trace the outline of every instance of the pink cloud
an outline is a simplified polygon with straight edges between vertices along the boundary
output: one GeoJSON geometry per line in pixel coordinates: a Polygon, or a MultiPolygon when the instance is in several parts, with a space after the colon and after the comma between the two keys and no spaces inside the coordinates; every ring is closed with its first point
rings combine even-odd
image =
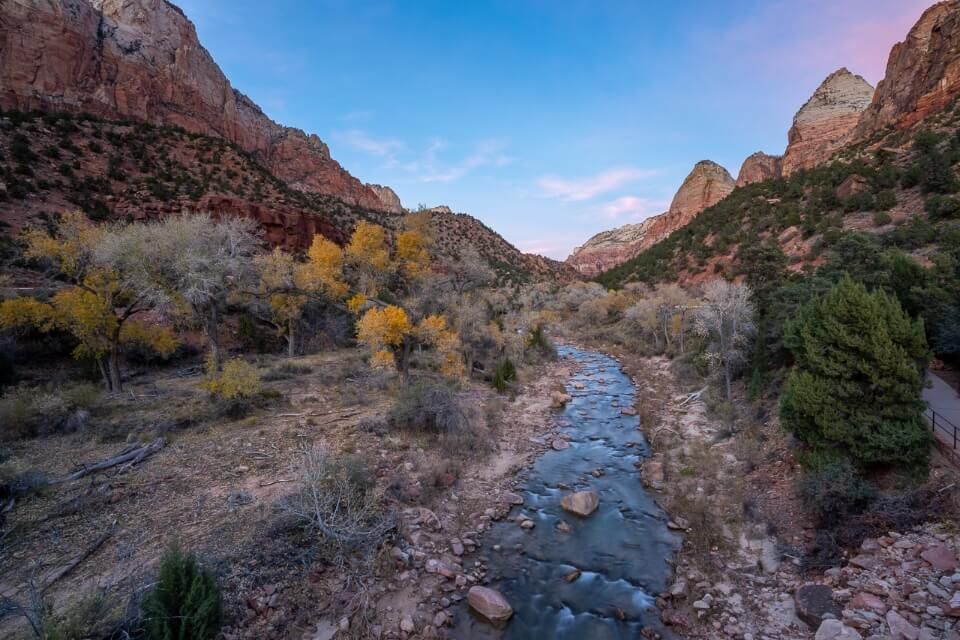
{"type": "Polygon", "coordinates": [[[566,201],[578,202],[588,200],[639,180],[657,175],[658,171],[627,167],[611,169],[602,173],[589,177],[566,179],[550,176],[541,177],[536,183],[545,197],[557,198],[566,201]]]}
{"type": "Polygon", "coordinates": [[[638,220],[642,220],[663,212],[669,207],[669,202],[656,199],[633,196],[623,196],[605,204],[600,207],[600,212],[605,218],[612,219],[627,217],[638,220]]]}
{"type": "Polygon", "coordinates": [[[844,66],[861,75],[874,84],[882,79],[890,50],[895,43],[901,41],[925,9],[933,4],[928,0],[810,0],[801,3],[780,1],[767,4],[747,19],[720,33],[711,35],[712,49],[722,58],[727,51],[741,64],[746,63],[782,74],[800,71],[828,72],[844,66]]]}

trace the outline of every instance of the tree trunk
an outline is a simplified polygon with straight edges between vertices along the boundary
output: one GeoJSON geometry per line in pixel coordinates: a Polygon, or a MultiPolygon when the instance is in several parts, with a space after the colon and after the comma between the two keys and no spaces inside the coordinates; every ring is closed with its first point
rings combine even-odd
{"type": "Polygon", "coordinates": [[[106,363],[104,358],[97,358],[96,361],[97,366],[101,374],[105,390],[109,393],[111,390],[111,382],[106,363]]]}
{"type": "Polygon", "coordinates": [[[295,356],[296,349],[295,336],[295,330],[296,322],[293,318],[288,321],[288,330],[287,334],[288,346],[288,357],[291,358],[295,356]]]}
{"type": "Polygon", "coordinates": [[[208,314],[206,321],[206,331],[208,340],[209,356],[210,364],[213,372],[219,372],[222,368],[222,358],[220,350],[218,330],[218,312],[216,306],[212,306],[208,314]]]}
{"type": "Polygon", "coordinates": [[[395,349],[394,353],[395,365],[398,372],[404,377],[406,377],[409,361],[409,356],[413,346],[411,340],[404,338],[403,342],[395,349]]]}
{"type": "Polygon", "coordinates": [[[680,315],[680,352],[682,356],[684,354],[685,332],[685,317],[686,309],[682,308],[680,315]]]}
{"type": "Polygon", "coordinates": [[[122,383],[119,362],[119,350],[115,345],[111,350],[108,357],[108,369],[110,384],[110,391],[114,392],[118,392],[122,391],[122,383]]]}
{"type": "Polygon", "coordinates": [[[732,392],[731,375],[730,368],[728,362],[724,359],[723,365],[725,382],[726,390],[726,398],[729,402],[732,398],[732,392]]]}

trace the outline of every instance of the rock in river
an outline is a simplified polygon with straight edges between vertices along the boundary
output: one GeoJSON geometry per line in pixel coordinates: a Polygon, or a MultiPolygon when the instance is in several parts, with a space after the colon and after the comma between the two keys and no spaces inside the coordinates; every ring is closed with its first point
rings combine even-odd
{"type": "Polygon", "coordinates": [[[561,501],[561,507],[565,510],[582,517],[586,517],[592,514],[597,508],[599,504],[599,498],[597,494],[591,491],[582,491],[573,493],[563,497],[561,501]]]}
{"type": "Polygon", "coordinates": [[[472,586],[467,594],[467,601],[472,609],[484,618],[495,624],[506,622],[513,615],[513,609],[503,596],[495,590],[481,586],[472,586]]]}

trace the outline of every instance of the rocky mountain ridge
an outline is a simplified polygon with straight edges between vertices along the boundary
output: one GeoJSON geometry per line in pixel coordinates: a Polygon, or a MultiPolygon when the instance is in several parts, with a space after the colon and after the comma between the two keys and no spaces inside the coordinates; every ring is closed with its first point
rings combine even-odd
{"type": "MultiPolygon", "coordinates": [[[[771,179],[788,176],[797,171],[820,166],[853,148],[872,149],[882,145],[884,139],[893,132],[910,129],[952,105],[960,94],[960,0],[948,0],[934,4],[926,10],[904,40],[893,47],[889,57],[885,77],[874,90],[863,78],[843,67],[829,75],[796,114],[788,134],[788,145],[782,157],[759,152],[748,157],[741,166],[735,186],[741,187],[771,179]]],[[[637,228],[604,232],[596,236],[575,251],[567,261],[586,275],[595,275],[595,268],[582,266],[585,261],[605,270],[629,260],[656,242],[650,242],[646,233],[641,243],[644,249],[636,250],[637,228]]]]}
{"type": "Polygon", "coordinates": [[[592,277],[635,256],[686,224],[702,211],[723,199],[735,188],[735,182],[725,168],[710,160],[704,160],[697,163],[685,179],[675,195],[668,210],[637,224],[630,224],[595,235],[583,245],[576,248],[566,262],[575,268],[581,275],[592,277]]]}
{"type": "Polygon", "coordinates": [[[737,187],[741,187],[758,182],[781,176],[783,156],[774,156],[758,151],[747,158],[742,165],[737,178],[737,187]]]}
{"type": "Polygon", "coordinates": [[[781,165],[782,175],[789,175],[797,170],[813,168],[828,160],[847,142],[861,115],[870,103],[875,89],[860,76],[852,73],[843,67],[828,76],[796,114],[788,134],[788,145],[784,153],[781,165]]]}
{"type": "Polygon", "coordinates": [[[852,136],[859,141],[870,140],[887,128],[902,129],[910,128],[929,116],[945,109],[960,95],[960,1],[948,0],[936,4],[927,9],[903,41],[894,46],[889,57],[884,79],[880,82],[870,104],[862,115],[852,136]]]}
{"type": "Polygon", "coordinates": [[[349,204],[380,211],[390,211],[374,191],[356,179],[331,158],[327,145],[315,135],[280,125],[267,117],[255,103],[234,88],[197,37],[195,27],[180,9],[165,0],[12,0],[0,4],[0,105],[4,109],[87,112],[108,118],[140,120],[154,124],[179,126],[191,132],[223,137],[251,155],[278,178],[297,190],[334,196],[349,204]]]}
{"type": "MultiPolygon", "coordinates": [[[[302,250],[317,232],[342,243],[358,219],[370,219],[389,228],[397,227],[397,215],[407,212],[391,187],[362,183],[332,159],[327,145],[317,136],[273,122],[254,102],[234,88],[199,40],[194,26],[181,9],[166,0],[10,0],[0,3],[0,107],[12,117],[0,120],[0,139],[5,149],[20,146],[19,159],[0,157],[0,223],[10,232],[67,208],[81,208],[97,219],[161,216],[185,210],[205,210],[221,216],[241,215],[257,219],[271,244],[302,250]]],[[[454,224],[444,222],[450,211],[435,214],[439,233],[468,226],[471,233],[443,241],[453,252],[469,250],[471,240],[487,248],[480,253],[513,274],[569,277],[570,267],[521,252],[479,222],[466,226],[464,215],[454,224]]]]}

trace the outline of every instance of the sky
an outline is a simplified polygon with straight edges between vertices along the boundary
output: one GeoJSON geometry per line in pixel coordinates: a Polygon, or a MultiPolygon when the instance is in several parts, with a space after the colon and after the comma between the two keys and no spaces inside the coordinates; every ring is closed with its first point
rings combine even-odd
{"type": "Polygon", "coordinates": [[[677,188],[697,161],[711,158],[736,175],[744,158],[757,150],[782,154],[793,115],[828,74],[844,66],[875,84],[882,78],[891,46],[903,38],[931,0],[754,0],[650,2],[638,0],[271,0],[174,0],[196,25],[200,38],[235,87],[249,96],[274,120],[321,136],[342,166],[363,181],[392,186],[406,207],[445,205],[480,219],[522,250],[561,259],[595,233],[666,211],[677,188]]]}

